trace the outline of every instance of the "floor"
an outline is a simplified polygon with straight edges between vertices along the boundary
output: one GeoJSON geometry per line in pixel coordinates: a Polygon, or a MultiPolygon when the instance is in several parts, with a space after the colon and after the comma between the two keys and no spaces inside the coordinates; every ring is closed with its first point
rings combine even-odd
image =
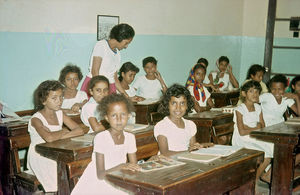
{"type": "MultiPolygon", "coordinates": [[[[266,183],[260,180],[256,183],[256,190],[255,188],[256,193],[254,194],[259,195],[269,195],[270,190],[269,189],[269,184],[266,183]]],[[[300,195],[300,190],[297,191],[292,193],[292,195],[300,195]]]]}

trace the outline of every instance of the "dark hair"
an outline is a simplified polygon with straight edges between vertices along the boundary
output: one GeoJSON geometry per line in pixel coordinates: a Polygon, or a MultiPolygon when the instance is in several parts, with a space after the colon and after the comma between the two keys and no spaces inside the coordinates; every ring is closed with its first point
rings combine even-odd
{"type": "Polygon", "coordinates": [[[171,99],[172,96],[178,98],[181,96],[183,96],[186,98],[187,102],[187,108],[186,113],[189,113],[194,106],[194,103],[191,95],[188,89],[181,85],[177,84],[173,84],[172,86],[168,88],[165,94],[163,95],[160,106],[158,111],[162,114],[166,116],[170,115],[169,108],[169,103],[171,99]]]}
{"type": "Polygon", "coordinates": [[[290,87],[293,94],[295,91],[292,86],[295,86],[298,81],[300,81],[300,75],[297,75],[299,76],[294,77],[291,82],[290,85],[290,87]]]}
{"type": "Polygon", "coordinates": [[[120,42],[124,40],[133,38],[135,36],[135,32],[133,28],[130,25],[126,24],[122,23],[124,24],[120,24],[116,25],[111,29],[109,37],[110,39],[114,39],[120,42]]]}
{"type": "Polygon", "coordinates": [[[109,81],[105,76],[101,75],[96,75],[98,76],[95,76],[90,80],[88,85],[88,89],[92,90],[96,84],[96,83],[101,82],[106,82],[108,86],[109,89],[110,84],[109,86],[109,81]]]}
{"type": "Polygon", "coordinates": [[[226,56],[222,56],[218,59],[218,63],[219,63],[223,61],[224,61],[228,63],[229,63],[229,58],[226,56]]]}
{"type": "Polygon", "coordinates": [[[37,111],[42,110],[44,107],[43,103],[46,101],[49,95],[50,91],[56,91],[61,89],[62,90],[63,90],[63,86],[62,85],[59,81],[53,80],[46,80],[39,85],[34,92],[33,97],[34,109],[37,111]]]}
{"type": "Polygon", "coordinates": [[[247,78],[247,79],[251,79],[251,75],[255,76],[257,72],[261,72],[265,73],[266,72],[264,67],[258,64],[254,64],[248,69],[247,78]]]}
{"type": "Polygon", "coordinates": [[[79,67],[75,65],[71,64],[67,64],[60,72],[59,80],[63,85],[65,82],[65,78],[68,73],[77,73],[79,80],[80,81],[83,77],[82,73],[79,67]]]}
{"type": "Polygon", "coordinates": [[[203,58],[199,58],[197,62],[197,64],[202,63],[206,65],[206,67],[207,67],[209,63],[208,63],[207,59],[203,58]]]}
{"type": "Polygon", "coordinates": [[[147,63],[152,63],[156,65],[157,65],[157,61],[154,57],[150,56],[143,59],[143,69],[145,67],[147,63]]]}
{"type": "Polygon", "coordinates": [[[135,65],[130,62],[127,62],[123,64],[119,71],[119,76],[118,78],[121,83],[122,79],[123,81],[122,72],[124,72],[124,74],[130,71],[132,71],[136,73],[140,72],[139,71],[139,68],[135,66],[135,65]]]}
{"type": "Polygon", "coordinates": [[[127,109],[128,113],[130,113],[134,111],[134,107],[131,101],[123,95],[121,94],[111,94],[103,98],[100,102],[98,107],[97,108],[101,116],[106,116],[110,105],[114,103],[118,103],[121,102],[125,104],[127,109]]]}
{"type": "Polygon", "coordinates": [[[287,87],[288,83],[288,81],[286,77],[287,76],[285,76],[282,74],[278,74],[274,76],[270,79],[269,83],[268,87],[269,86],[270,89],[273,82],[274,83],[281,83],[285,86],[283,87],[287,87]]]}
{"type": "Polygon", "coordinates": [[[260,92],[261,94],[262,88],[259,82],[253,80],[249,80],[251,81],[248,81],[244,84],[243,85],[241,88],[241,91],[243,91],[247,93],[249,89],[255,87],[253,88],[259,90],[259,94],[260,92]]]}
{"type": "Polygon", "coordinates": [[[206,73],[206,67],[201,64],[197,63],[198,64],[194,65],[193,69],[192,69],[194,73],[197,69],[201,68],[205,70],[206,73]]]}

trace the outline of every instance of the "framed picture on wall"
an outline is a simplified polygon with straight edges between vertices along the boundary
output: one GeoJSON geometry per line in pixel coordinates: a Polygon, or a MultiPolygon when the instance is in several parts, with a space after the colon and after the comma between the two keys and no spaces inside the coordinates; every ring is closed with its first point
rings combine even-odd
{"type": "Polygon", "coordinates": [[[111,31],[112,27],[118,24],[119,24],[119,16],[102,15],[98,15],[97,18],[97,39],[98,41],[104,39],[108,39],[110,31],[111,31]]]}

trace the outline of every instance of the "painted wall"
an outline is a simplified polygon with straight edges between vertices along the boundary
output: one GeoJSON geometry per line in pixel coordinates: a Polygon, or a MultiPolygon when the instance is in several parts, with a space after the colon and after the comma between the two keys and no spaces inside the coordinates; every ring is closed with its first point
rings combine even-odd
{"type": "MultiPolygon", "coordinates": [[[[158,68],[169,85],[175,82],[184,84],[189,71],[199,57],[206,57],[210,63],[208,72],[215,69],[215,60],[222,55],[227,55],[230,59],[234,69],[234,73],[240,82],[244,80],[246,72],[251,63],[263,63],[264,41],[268,0],[190,0],[186,1],[176,0],[132,0],[128,1],[120,0],[63,0],[0,0],[0,98],[15,110],[32,109],[32,95],[33,91],[41,81],[48,79],[58,79],[60,69],[67,63],[72,62],[81,67],[83,73],[86,74],[91,52],[96,41],[97,15],[120,15],[120,21],[131,24],[136,32],[136,36],[128,49],[121,51],[122,62],[131,61],[141,68],[141,62],[144,57],[152,55],[158,59],[158,68]]],[[[285,9],[279,13],[289,13],[290,9],[297,10],[293,5],[298,0],[289,0],[288,6],[285,0],[278,1],[285,9]]],[[[281,40],[293,42],[289,37],[281,40]]],[[[142,69],[138,75],[144,74],[142,69]]]]}

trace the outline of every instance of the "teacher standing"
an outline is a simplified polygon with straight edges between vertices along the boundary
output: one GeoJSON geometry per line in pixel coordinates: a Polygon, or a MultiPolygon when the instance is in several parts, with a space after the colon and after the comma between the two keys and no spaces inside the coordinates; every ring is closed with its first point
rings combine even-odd
{"type": "Polygon", "coordinates": [[[118,91],[126,96],[128,96],[125,91],[122,87],[118,79],[118,71],[120,67],[121,58],[119,50],[126,49],[133,39],[135,34],[134,30],[130,25],[126,24],[119,24],[114,26],[111,31],[109,36],[109,40],[101,40],[97,42],[93,50],[90,61],[89,72],[86,77],[82,85],[81,90],[86,91],[89,95],[88,90],[88,84],[91,78],[98,75],[102,75],[108,78],[110,83],[110,93],[115,93],[117,89],[118,91]]]}

